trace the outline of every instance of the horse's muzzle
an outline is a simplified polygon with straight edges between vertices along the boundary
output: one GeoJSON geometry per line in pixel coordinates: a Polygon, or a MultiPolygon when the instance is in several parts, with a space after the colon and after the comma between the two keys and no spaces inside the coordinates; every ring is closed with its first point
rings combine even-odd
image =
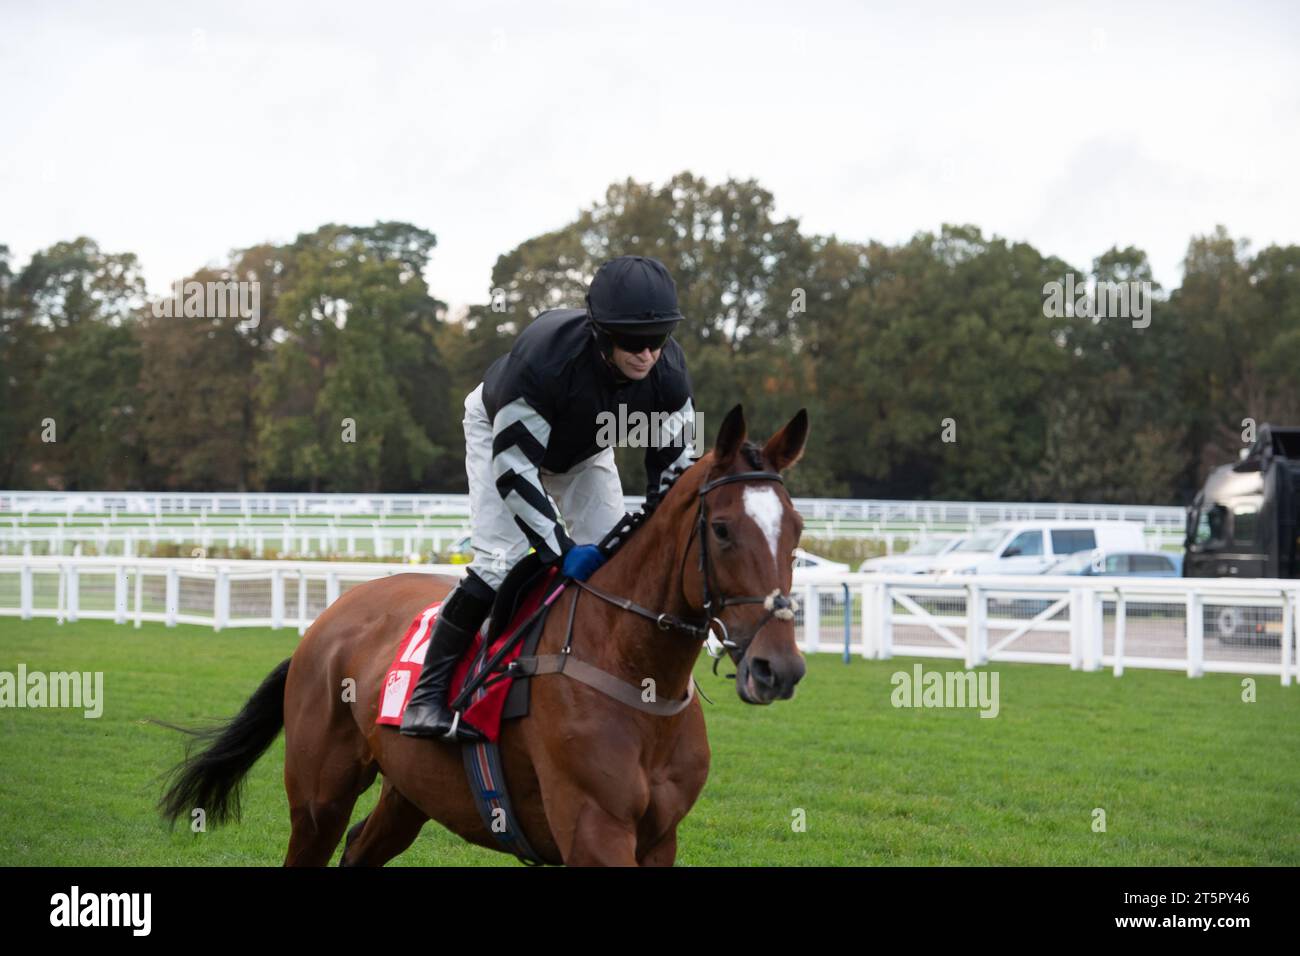
{"type": "Polygon", "coordinates": [[[765,705],[777,700],[789,699],[793,696],[795,687],[807,671],[803,657],[797,653],[792,656],[765,658],[746,654],[737,665],[736,686],[738,694],[743,701],[750,704],[765,705]]]}

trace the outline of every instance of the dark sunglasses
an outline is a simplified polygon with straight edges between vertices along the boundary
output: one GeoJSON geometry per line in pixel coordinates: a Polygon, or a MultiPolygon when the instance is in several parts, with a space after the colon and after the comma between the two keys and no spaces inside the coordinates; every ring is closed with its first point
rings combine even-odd
{"type": "Polygon", "coordinates": [[[624,351],[634,354],[638,354],[647,348],[654,352],[663,348],[671,333],[666,332],[657,334],[632,334],[609,331],[610,338],[614,345],[624,351]]]}

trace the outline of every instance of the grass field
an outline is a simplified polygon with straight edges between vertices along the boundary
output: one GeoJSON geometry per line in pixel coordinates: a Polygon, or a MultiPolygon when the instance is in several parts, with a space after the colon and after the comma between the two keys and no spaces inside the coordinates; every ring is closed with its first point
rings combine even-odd
{"type": "MultiPolygon", "coordinates": [[[[697,676],[716,704],[705,704],[714,763],[706,791],[679,830],[679,865],[1081,864],[1086,865],[1300,864],[1300,687],[1282,688],[1276,678],[1258,678],[1258,702],[1241,702],[1241,677],[1215,674],[1193,681],[1178,673],[1130,670],[1122,678],[1046,665],[1000,665],[1000,714],[984,720],[974,710],[896,709],[891,704],[891,674],[912,668],[913,660],[841,662],[835,655],[816,655],[795,700],[764,708],[747,707],[701,661],[697,676]],[[1105,809],[1107,832],[1093,832],[1093,808],[1105,809]],[[804,812],[806,831],[791,827],[797,809],[804,812]]],[[[106,704],[99,720],[69,710],[0,708],[0,865],[279,865],[289,834],[282,780],[282,738],[249,775],[242,824],[197,835],[182,828],[171,834],[153,812],[160,774],[182,754],[183,738],[145,718],[191,724],[231,715],[298,639],[294,631],[229,631],[149,625],[140,630],[102,622],[0,621],[0,671],[104,671],[106,704]]],[[[392,865],[518,865],[510,858],[464,844],[434,824],[428,824],[414,847],[392,865]]],[[[377,784],[360,800],[353,819],[367,812],[380,789],[377,784]]],[[[958,662],[925,661],[926,670],[961,669],[958,662]]]]}

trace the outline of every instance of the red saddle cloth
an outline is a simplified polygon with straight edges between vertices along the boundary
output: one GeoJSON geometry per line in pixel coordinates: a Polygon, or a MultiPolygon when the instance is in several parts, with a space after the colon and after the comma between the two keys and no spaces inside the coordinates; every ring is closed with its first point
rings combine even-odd
{"type": "MultiPolygon", "coordinates": [[[[376,721],[379,725],[400,726],[402,717],[419,676],[441,604],[436,601],[418,614],[399,643],[396,656],[387,673],[381,692],[379,715],[376,721]]],[[[498,741],[503,711],[513,678],[504,678],[474,692],[462,718],[484,733],[491,742],[498,741]]],[[[513,636],[518,627],[543,604],[551,584],[558,573],[557,567],[540,576],[518,605],[509,626],[503,629],[489,651],[488,658],[513,636]]],[[[449,699],[454,698],[463,686],[485,638],[481,629],[454,669],[449,699]]],[[[503,659],[502,666],[520,656],[524,641],[519,641],[503,659]]],[[[550,595],[550,604],[563,588],[550,595]]]]}

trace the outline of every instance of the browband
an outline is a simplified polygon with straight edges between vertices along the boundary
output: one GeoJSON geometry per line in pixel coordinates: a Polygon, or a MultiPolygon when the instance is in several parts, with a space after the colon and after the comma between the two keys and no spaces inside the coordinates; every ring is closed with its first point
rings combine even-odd
{"type": "Polygon", "coordinates": [[[762,480],[776,481],[783,484],[783,478],[779,473],[762,471],[750,471],[724,476],[707,483],[700,488],[698,494],[702,496],[717,487],[727,483],[739,481],[762,480]]]}

